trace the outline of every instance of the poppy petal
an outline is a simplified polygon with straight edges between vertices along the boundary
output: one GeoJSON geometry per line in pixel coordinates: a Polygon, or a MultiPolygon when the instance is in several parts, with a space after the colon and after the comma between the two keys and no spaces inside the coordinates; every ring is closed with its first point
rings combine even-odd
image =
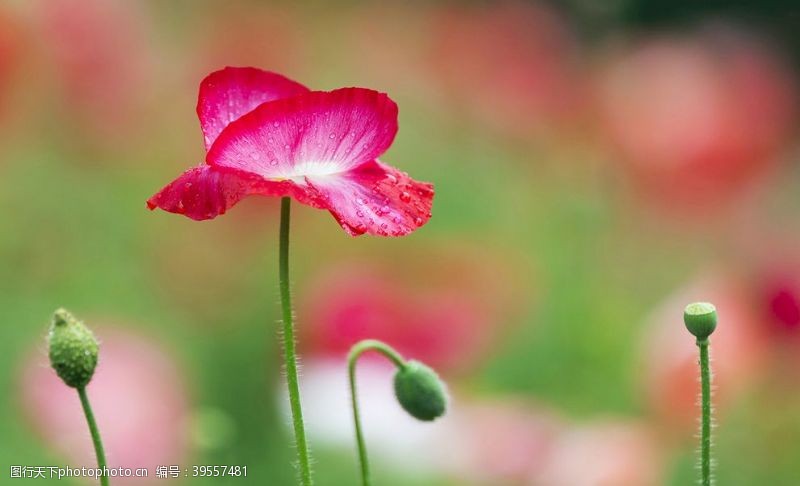
{"type": "Polygon", "coordinates": [[[308,200],[297,186],[290,181],[277,182],[267,181],[256,175],[246,172],[216,169],[206,165],[190,168],[149,199],[146,203],[151,211],[157,207],[172,213],[182,214],[194,220],[202,220],[211,219],[224,213],[246,196],[254,194],[273,196],[292,196],[308,205],[314,205],[313,201],[308,200]]]}
{"type": "Polygon", "coordinates": [[[375,160],[362,165],[355,169],[335,177],[326,176],[320,177],[310,176],[306,177],[308,184],[319,193],[315,200],[324,202],[327,208],[346,232],[353,236],[365,233],[382,236],[401,236],[411,233],[430,219],[434,193],[433,184],[413,180],[405,173],[375,160]]]}
{"type": "Polygon", "coordinates": [[[279,74],[250,67],[227,67],[208,75],[200,84],[197,111],[204,137],[206,150],[209,150],[220,133],[231,123],[263,103],[302,94],[310,91],[304,86],[279,74]]]}
{"type": "Polygon", "coordinates": [[[206,161],[209,165],[236,169],[258,174],[267,179],[302,181],[305,176],[322,177],[342,173],[375,159],[389,148],[397,132],[397,105],[385,94],[363,88],[345,88],[329,92],[315,92],[265,103],[230,124],[222,132],[207,155],[206,161]]]}

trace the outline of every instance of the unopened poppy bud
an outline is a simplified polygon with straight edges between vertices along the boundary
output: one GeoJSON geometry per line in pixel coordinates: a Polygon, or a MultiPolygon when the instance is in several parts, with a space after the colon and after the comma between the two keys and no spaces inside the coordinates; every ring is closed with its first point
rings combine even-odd
{"type": "Polygon", "coordinates": [[[70,313],[63,308],[55,311],[48,338],[49,344],[49,356],[51,365],[62,380],[69,386],[75,388],[83,388],[89,383],[93,375],[98,359],[98,342],[90,330],[70,313]]]}
{"type": "Polygon", "coordinates": [[[714,305],[706,302],[698,302],[687,305],[684,312],[684,322],[687,329],[692,334],[700,341],[706,340],[715,330],[717,323],[717,313],[714,305]]]}
{"type": "Polygon", "coordinates": [[[395,394],[402,407],[412,416],[423,421],[431,421],[443,415],[447,405],[447,395],[445,386],[436,373],[430,368],[420,362],[411,360],[396,373],[394,380],[395,394]]]}

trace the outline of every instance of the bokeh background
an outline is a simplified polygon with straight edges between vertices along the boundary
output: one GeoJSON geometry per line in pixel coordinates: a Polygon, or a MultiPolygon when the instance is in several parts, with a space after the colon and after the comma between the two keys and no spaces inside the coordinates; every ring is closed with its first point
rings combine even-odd
{"type": "Polygon", "coordinates": [[[722,485],[800,484],[800,259],[797,70],[800,60],[800,9],[790,2],[592,1],[535,2],[324,2],[56,0],[4,1],[0,5],[0,404],[0,464],[7,479],[10,465],[92,465],[93,454],[75,393],[59,383],[47,365],[44,339],[52,310],[66,305],[102,338],[101,365],[89,389],[113,466],[150,467],[150,480],[115,484],[293,484],[293,458],[277,342],[277,199],[249,198],[223,217],[202,223],[145,208],[145,199],[204,155],[194,108],[200,79],[224,65],[251,65],[279,72],[319,90],[360,85],[388,92],[400,105],[400,133],[384,160],[436,185],[433,219],[415,234],[401,239],[349,238],[325,212],[294,205],[292,268],[304,371],[303,391],[319,485],[354,485],[358,480],[344,372],[347,347],[362,337],[380,338],[437,368],[450,385],[452,412],[435,425],[419,424],[404,416],[391,397],[391,369],[379,359],[362,359],[358,380],[377,485],[687,485],[695,478],[697,380],[693,340],[682,327],[682,307],[691,300],[710,300],[718,305],[721,323],[712,340],[715,375],[717,477],[722,485]],[[153,479],[156,465],[247,465],[247,479],[153,479]]]}

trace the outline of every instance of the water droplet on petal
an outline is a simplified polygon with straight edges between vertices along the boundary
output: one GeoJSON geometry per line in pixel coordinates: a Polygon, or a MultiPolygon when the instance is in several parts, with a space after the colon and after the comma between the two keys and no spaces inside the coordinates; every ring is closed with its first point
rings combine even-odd
{"type": "Polygon", "coordinates": [[[270,165],[272,166],[276,166],[278,165],[278,161],[277,159],[273,159],[270,161],[270,165]]]}
{"type": "Polygon", "coordinates": [[[364,217],[364,213],[360,210],[359,209],[356,213],[357,216],[362,218],[364,217]]]}
{"type": "Polygon", "coordinates": [[[424,221],[421,217],[417,217],[416,219],[415,217],[415,223],[417,226],[421,226],[424,222],[424,221]]]}
{"type": "Polygon", "coordinates": [[[409,193],[404,191],[400,195],[400,200],[407,203],[408,202],[410,202],[411,198],[410,194],[409,193]]]}

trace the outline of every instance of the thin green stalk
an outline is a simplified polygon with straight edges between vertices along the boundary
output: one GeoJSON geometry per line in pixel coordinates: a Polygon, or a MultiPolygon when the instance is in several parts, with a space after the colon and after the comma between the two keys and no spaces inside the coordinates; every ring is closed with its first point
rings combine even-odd
{"type": "Polygon", "coordinates": [[[299,464],[301,484],[307,486],[312,484],[309,454],[302,413],[298,377],[296,348],[290,290],[289,273],[289,254],[290,198],[284,196],[281,201],[281,215],[279,245],[279,282],[282,308],[283,324],[283,342],[286,374],[298,460],[299,464]]]}
{"type": "Polygon", "coordinates": [[[406,368],[406,361],[392,348],[384,343],[374,340],[364,340],[355,345],[352,349],[348,357],[348,364],[349,378],[351,393],[351,398],[361,472],[362,482],[363,486],[371,486],[370,478],[369,465],[365,441],[363,437],[363,434],[357,398],[356,381],[355,371],[358,358],[365,352],[371,350],[379,352],[389,359],[400,369],[406,368]]]}
{"type": "Polygon", "coordinates": [[[78,387],[78,392],[83,409],[87,420],[97,457],[98,467],[102,472],[100,476],[100,482],[102,486],[109,486],[109,481],[108,477],[105,473],[107,468],[107,464],[104,450],[98,427],[87,395],[85,387],[78,387]]]}
{"type": "Polygon", "coordinates": [[[702,340],[697,339],[697,344],[700,354],[701,388],[701,411],[702,415],[701,422],[701,484],[704,486],[710,486],[712,482],[711,477],[711,378],[709,360],[709,343],[708,339],[702,340]]]}

